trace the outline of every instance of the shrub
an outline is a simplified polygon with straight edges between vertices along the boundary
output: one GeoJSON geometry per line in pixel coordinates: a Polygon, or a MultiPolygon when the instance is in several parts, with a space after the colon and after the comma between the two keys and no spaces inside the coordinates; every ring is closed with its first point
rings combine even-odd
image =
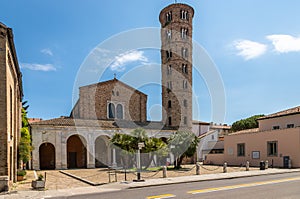
{"type": "Polygon", "coordinates": [[[42,174],[39,174],[38,177],[38,181],[42,181],[44,177],[42,174]]]}
{"type": "Polygon", "coordinates": [[[26,174],[26,170],[18,170],[17,172],[17,176],[25,176],[26,174]]]}

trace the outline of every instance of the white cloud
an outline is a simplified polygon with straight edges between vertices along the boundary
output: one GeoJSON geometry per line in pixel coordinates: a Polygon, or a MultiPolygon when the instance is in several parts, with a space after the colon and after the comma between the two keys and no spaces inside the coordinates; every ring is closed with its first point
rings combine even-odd
{"type": "Polygon", "coordinates": [[[246,60],[248,60],[256,58],[264,54],[267,50],[267,45],[266,45],[256,42],[248,40],[236,40],[238,41],[234,41],[234,47],[239,51],[238,54],[238,55],[243,57],[246,60]]]}
{"type": "Polygon", "coordinates": [[[47,48],[43,49],[42,48],[41,53],[42,53],[46,55],[53,56],[53,53],[51,49],[47,48]]]}
{"type": "Polygon", "coordinates": [[[266,38],[270,40],[274,46],[275,50],[276,51],[280,53],[296,52],[300,52],[300,37],[297,38],[290,35],[268,35],[266,38]]]}
{"type": "Polygon", "coordinates": [[[124,71],[126,69],[125,64],[127,64],[131,62],[139,61],[144,62],[148,62],[148,58],[144,56],[144,52],[142,51],[138,51],[134,50],[129,52],[121,54],[115,57],[115,61],[114,62],[111,66],[111,70],[116,71],[124,71]]]}
{"type": "Polygon", "coordinates": [[[40,64],[24,63],[19,64],[21,65],[21,68],[37,71],[42,71],[46,72],[51,71],[56,71],[56,68],[51,64],[40,64]]]}

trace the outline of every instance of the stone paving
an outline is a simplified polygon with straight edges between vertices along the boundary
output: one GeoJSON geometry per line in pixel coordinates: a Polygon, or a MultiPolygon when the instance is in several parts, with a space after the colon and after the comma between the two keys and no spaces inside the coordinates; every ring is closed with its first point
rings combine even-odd
{"type": "MultiPolygon", "coordinates": [[[[64,174],[59,171],[55,170],[47,171],[39,171],[36,173],[46,175],[46,190],[54,190],[70,188],[84,187],[91,186],[91,185],[69,176],[64,174]]],[[[75,176],[85,180],[89,181],[95,184],[105,184],[109,183],[108,169],[76,169],[72,170],[64,170],[62,171],[75,176]]],[[[177,171],[171,170],[167,170],[167,177],[191,176],[196,174],[196,170],[195,165],[184,165],[182,170],[177,171]]],[[[32,190],[31,187],[31,181],[34,180],[34,176],[33,171],[27,171],[26,180],[16,183],[16,184],[13,190],[20,191],[32,190]]],[[[215,174],[223,172],[223,166],[217,166],[201,165],[200,170],[200,174],[215,174]]],[[[152,172],[142,172],[141,175],[142,179],[148,180],[149,179],[158,179],[162,178],[162,171],[154,171],[152,172]]],[[[125,174],[123,170],[117,170],[117,181],[120,182],[125,181],[125,174]]],[[[131,181],[137,179],[136,172],[126,173],[126,181],[131,181]]],[[[227,171],[232,172],[245,171],[245,167],[228,167],[227,171]]],[[[111,182],[115,182],[115,177],[111,175],[111,182]]],[[[258,168],[250,168],[250,170],[258,170],[258,168]]]]}
{"type": "MultiPolygon", "coordinates": [[[[45,172],[46,172],[46,189],[49,190],[53,190],[69,188],[83,187],[90,186],[90,185],[75,179],[59,172],[60,171],[53,170],[52,171],[38,171],[37,174],[41,174],[45,175],[45,172]]],[[[13,189],[13,191],[21,191],[32,190],[31,186],[31,182],[35,179],[34,175],[34,171],[28,170],[26,176],[26,180],[22,181],[16,183],[13,189]]]]}

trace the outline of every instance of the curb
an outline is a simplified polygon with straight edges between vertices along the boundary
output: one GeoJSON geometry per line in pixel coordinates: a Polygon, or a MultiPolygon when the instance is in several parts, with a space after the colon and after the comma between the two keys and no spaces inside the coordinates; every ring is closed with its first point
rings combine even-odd
{"type": "Polygon", "coordinates": [[[68,176],[78,180],[85,183],[90,185],[93,186],[98,186],[103,185],[108,183],[95,183],[82,178],[77,176],[61,170],[59,170],[59,172],[64,174],[68,176]]]}
{"type": "MultiPolygon", "coordinates": [[[[151,184],[145,185],[131,186],[126,189],[129,189],[142,188],[149,187],[162,186],[166,185],[179,184],[188,183],[199,182],[212,181],[221,180],[232,179],[243,178],[259,176],[268,175],[276,175],[280,174],[293,173],[300,172],[300,170],[294,170],[290,171],[286,171],[270,173],[266,173],[256,174],[240,176],[231,176],[220,178],[202,179],[197,180],[193,180],[178,182],[170,182],[170,181],[165,183],[151,184]]],[[[208,173],[207,175],[209,175],[208,173]]],[[[174,178],[176,178],[175,176],[174,178]]]]}

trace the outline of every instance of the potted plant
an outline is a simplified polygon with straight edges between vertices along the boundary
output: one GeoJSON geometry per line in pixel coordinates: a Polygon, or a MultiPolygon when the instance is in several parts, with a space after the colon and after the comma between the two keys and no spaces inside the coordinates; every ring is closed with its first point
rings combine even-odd
{"type": "Polygon", "coordinates": [[[17,173],[17,181],[21,181],[24,180],[24,176],[26,175],[26,170],[18,170],[17,173]]]}
{"type": "Polygon", "coordinates": [[[40,175],[39,173],[38,178],[37,180],[33,180],[32,183],[32,187],[35,189],[40,189],[45,188],[45,183],[44,179],[43,181],[44,177],[41,173],[40,175]]]}

